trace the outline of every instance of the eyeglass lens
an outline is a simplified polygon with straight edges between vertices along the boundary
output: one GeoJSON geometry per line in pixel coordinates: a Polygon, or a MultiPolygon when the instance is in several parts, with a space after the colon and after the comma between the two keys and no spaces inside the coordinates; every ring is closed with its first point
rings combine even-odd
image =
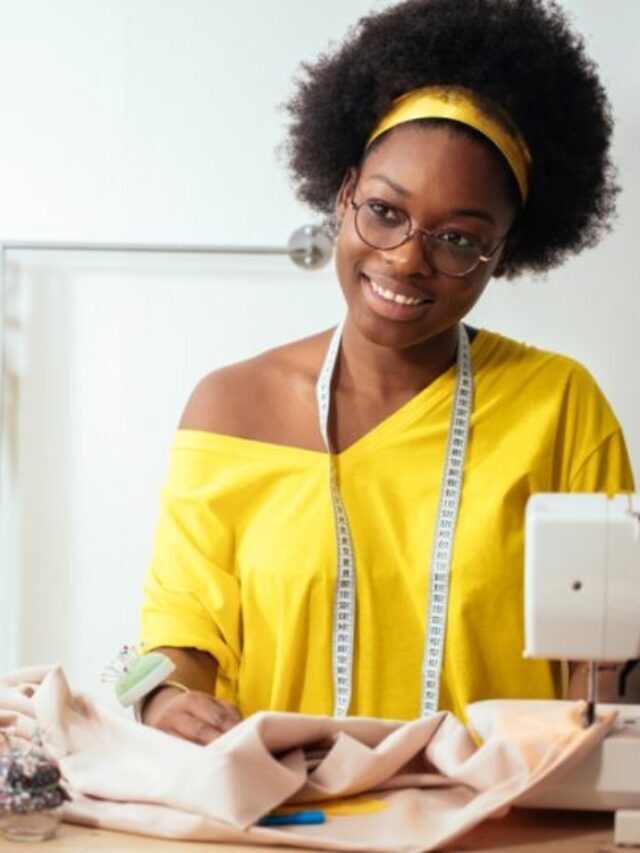
{"type": "MultiPolygon", "coordinates": [[[[479,262],[484,250],[483,244],[479,237],[472,234],[455,231],[451,229],[441,229],[427,234],[421,233],[423,249],[427,261],[440,272],[454,276],[461,276],[473,270],[479,262]]],[[[392,249],[404,244],[411,233],[411,221],[404,211],[368,199],[356,207],[355,221],[356,229],[362,240],[372,247],[382,249],[392,249]]]]}

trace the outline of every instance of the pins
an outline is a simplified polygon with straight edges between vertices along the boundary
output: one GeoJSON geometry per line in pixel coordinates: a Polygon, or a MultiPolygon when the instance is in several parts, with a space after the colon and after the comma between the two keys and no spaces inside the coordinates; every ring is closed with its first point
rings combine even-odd
{"type": "Polygon", "coordinates": [[[136,646],[132,644],[124,644],[112,662],[103,669],[100,678],[101,682],[106,683],[115,683],[125,674],[131,671],[136,662],[140,659],[141,655],[136,646]]]}

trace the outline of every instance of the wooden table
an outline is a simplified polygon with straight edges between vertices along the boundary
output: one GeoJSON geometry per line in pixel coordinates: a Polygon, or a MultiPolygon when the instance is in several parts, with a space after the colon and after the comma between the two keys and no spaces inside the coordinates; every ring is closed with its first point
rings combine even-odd
{"type": "MultiPolygon", "coordinates": [[[[455,850],[481,850],[485,853],[515,851],[574,853],[610,853],[624,850],[613,845],[613,816],[606,813],[521,810],[515,809],[504,819],[486,821],[448,849],[455,850]]],[[[170,841],[64,824],[59,830],[56,838],[44,844],[12,844],[0,841],[0,848],[4,853],[14,849],[18,853],[80,853],[145,853],[195,853],[210,845],[213,853],[256,853],[274,851],[281,853],[301,853],[302,848],[253,846],[221,844],[209,845],[205,842],[170,841]]]]}

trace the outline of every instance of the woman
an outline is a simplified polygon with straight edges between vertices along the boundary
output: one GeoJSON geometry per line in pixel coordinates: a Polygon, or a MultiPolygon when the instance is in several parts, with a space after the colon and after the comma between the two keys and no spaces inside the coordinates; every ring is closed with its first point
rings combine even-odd
{"type": "Polygon", "coordinates": [[[488,697],[558,697],[564,688],[560,664],[522,659],[523,512],[530,493],[541,491],[625,491],[634,487],[620,426],[590,375],[575,362],[461,323],[493,276],[545,271],[596,240],[611,218],[615,193],[608,153],[611,123],[606,97],[580,42],[555,6],[542,0],[411,0],[363,20],[338,51],[307,67],[291,104],[291,166],[302,199],[335,216],[337,276],[348,307],[344,325],[210,374],[196,388],[185,410],[174,447],[152,565],[147,576],[142,635],[146,648],[161,648],[176,663],[175,677],[146,698],[144,722],[201,743],[209,742],[249,713],[265,709],[408,719],[441,707],[463,716],[466,703],[488,697]]]}

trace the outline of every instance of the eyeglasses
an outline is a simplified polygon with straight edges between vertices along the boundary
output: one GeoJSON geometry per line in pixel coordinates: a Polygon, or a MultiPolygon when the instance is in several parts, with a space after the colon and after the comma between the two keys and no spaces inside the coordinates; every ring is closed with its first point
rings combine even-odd
{"type": "Polygon", "coordinates": [[[449,277],[462,278],[475,270],[479,264],[489,262],[508,237],[508,233],[501,238],[491,249],[487,250],[485,243],[479,236],[453,228],[447,227],[430,230],[413,225],[408,214],[404,211],[378,199],[370,198],[358,204],[352,198],[350,203],[355,212],[355,229],[361,240],[371,248],[387,250],[397,248],[407,242],[417,233],[421,234],[423,254],[428,263],[439,272],[449,277]]]}

